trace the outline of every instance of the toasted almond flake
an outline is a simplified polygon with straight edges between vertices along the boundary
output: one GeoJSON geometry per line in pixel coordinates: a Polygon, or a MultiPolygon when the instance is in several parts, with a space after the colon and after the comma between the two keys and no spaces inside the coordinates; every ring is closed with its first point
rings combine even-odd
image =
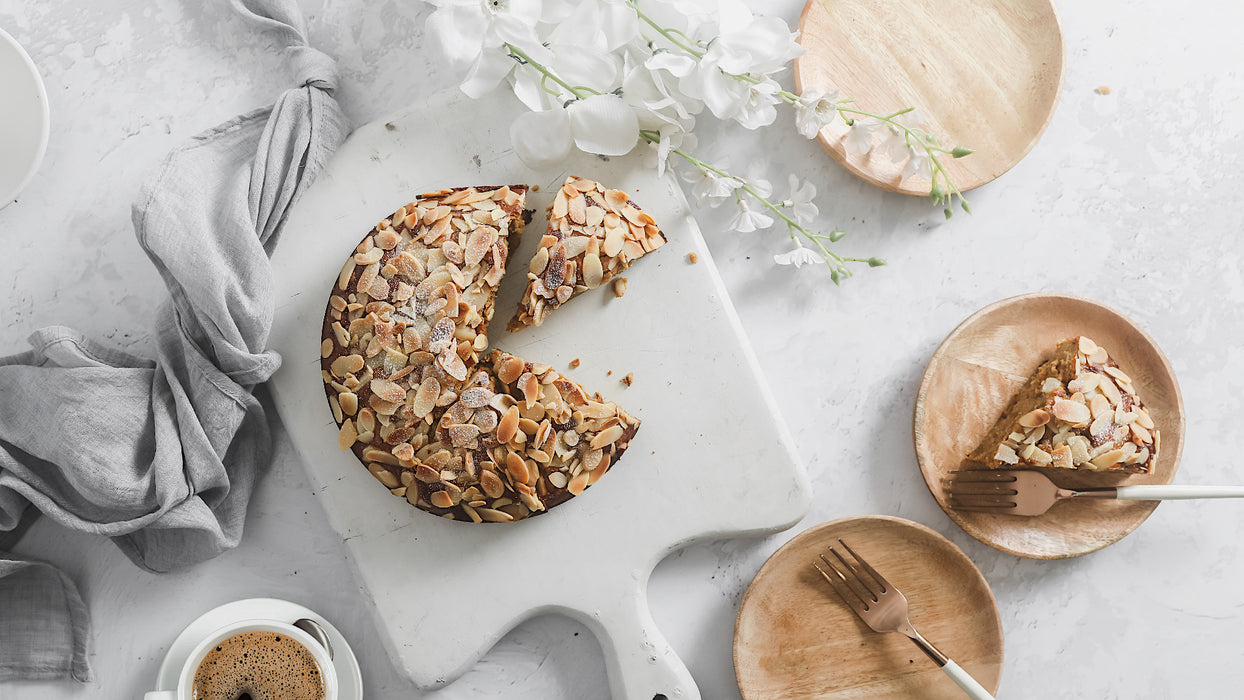
{"type": "Polygon", "coordinates": [[[347,415],[356,415],[358,408],[358,399],[357,395],[351,392],[343,392],[338,395],[339,404],[343,412],[347,415]]]}
{"type": "Polygon", "coordinates": [[[520,455],[514,452],[508,452],[506,458],[506,469],[510,476],[517,482],[525,483],[529,479],[531,475],[528,469],[526,461],[522,459],[520,455]]]}
{"type": "Polygon", "coordinates": [[[339,273],[337,288],[343,291],[348,288],[349,281],[355,271],[357,264],[352,256],[347,261],[339,273]]]}
{"type": "Polygon", "coordinates": [[[417,418],[421,419],[428,415],[434,407],[436,400],[440,396],[441,387],[439,382],[435,377],[427,376],[422,381],[411,405],[411,412],[417,418]]]}
{"type": "Polygon", "coordinates": [[[601,250],[607,256],[613,257],[618,255],[621,251],[625,242],[625,238],[624,229],[620,228],[608,229],[601,250]]]}
{"type": "Polygon", "coordinates": [[[340,322],[334,322],[332,325],[332,330],[338,345],[344,347],[349,345],[351,338],[351,334],[342,326],[340,322]]]}
{"type": "Polygon", "coordinates": [[[590,289],[594,289],[600,285],[603,277],[603,271],[600,259],[596,254],[585,254],[583,261],[583,283],[590,289]]]}
{"type": "Polygon", "coordinates": [[[1118,464],[1127,454],[1121,449],[1115,449],[1104,453],[1090,460],[1090,464],[1097,469],[1108,469],[1118,464]]]}
{"type": "Polygon", "coordinates": [[[615,425],[596,435],[590,443],[590,449],[595,450],[614,443],[623,435],[623,428],[619,425],[615,425]]]}
{"type": "Polygon", "coordinates": [[[1087,358],[1090,363],[1098,365],[1102,365],[1108,361],[1108,354],[1104,348],[1098,346],[1095,350],[1087,355],[1087,358]]]}
{"type": "Polygon", "coordinates": [[[481,508],[475,510],[483,520],[489,522],[512,522],[516,519],[507,512],[491,508],[481,508]]]}
{"type": "Polygon", "coordinates": [[[397,403],[404,402],[406,398],[406,392],[404,388],[394,382],[384,379],[373,379],[370,384],[371,391],[377,396],[386,401],[393,403],[397,403]]]}
{"type": "Polygon", "coordinates": [[[1153,437],[1149,430],[1148,430],[1138,423],[1134,423],[1130,425],[1131,432],[1135,439],[1140,441],[1141,444],[1149,444],[1154,442],[1153,437]]]}
{"type": "Polygon", "coordinates": [[[1135,409],[1137,415],[1135,422],[1145,428],[1151,430],[1155,427],[1154,423],[1151,417],[1143,407],[1135,409]]]}
{"type": "Polygon", "coordinates": [[[588,471],[582,471],[570,480],[566,487],[568,492],[575,496],[581,495],[588,485],[589,475],[588,471]]]}
{"type": "Polygon", "coordinates": [[[348,450],[354,443],[358,434],[353,421],[347,419],[343,421],[338,438],[338,445],[340,450],[348,450]]]}
{"type": "Polygon", "coordinates": [[[1085,425],[1089,423],[1092,417],[1090,411],[1087,406],[1080,402],[1060,398],[1056,398],[1053,405],[1053,413],[1055,417],[1062,421],[1076,425],[1085,425]]]}
{"type": "Polygon", "coordinates": [[[539,383],[535,375],[529,372],[521,374],[519,381],[519,387],[523,394],[527,407],[531,408],[536,404],[540,397],[540,392],[539,383]]]}
{"type": "Polygon", "coordinates": [[[333,374],[339,377],[344,377],[349,374],[357,372],[363,368],[365,363],[364,359],[361,355],[355,354],[340,356],[332,362],[330,367],[333,374]]]}
{"type": "Polygon", "coordinates": [[[1051,417],[1049,413],[1041,409],[1036,409],[1026,414],[1019,419],[1019,424],[1027,428],[1034,428],[1038,426],[1042,426],[1049,422],[1051,417]]]}
{"type": "Polygon", "coordinates": [[[1109,400],[1112,405],[1117,406],[1121,401],[1121,394],[1118,388],[1110,378],[1104,375],[1097,375],[1100,377],[1099,381],[1098,390],[1109,400]]]}
{"type": "Polygon", "coordinates": [[[325,338],[321,345],[321,358],[325,359],[332,354],[334,347],[332,339],[325,338]]]}
{"type": "Polygon", "coordinates": [[[1097,388],[1099,383],[1099,375],[1089,372],[1080,375],[1068,383],[1067,390],[1072,393],[1087,393],[1097,388]]]}
{"type": "Polygon", "coordinates": [[[690,264],[694,264],[698,262],[698,256],[695,252],[691,252],[687,254],[687,259],[690,264]]]}
{"type": "Polygon", "coordinates": [[[1078,346],[1079,352],[1087,356],[1091,355],[1098,350],[1097,344],[1086,336],[1080,336],[1078,340],[1078,346]]]}
{"type": "Polygon", "coordinates": [[[382,464],[373,463],[368,466],[370,473],[388,488],[392,489],[400,487],[400,483],[398,477],[391,472],[382,464]]]}
{"type": "Polygon", "coordinates": [[[612,285],[613,292],[616,298],[622,298],[625,294],[627,290],[628,284],[627,278],[619,277],[613,280],[612,285]]]}
{"type": "Polygon", "coordinates": [[[498,423],[497,430],[497,440],[502,443],[507,443],[513,440],[518,431],[518,426],[520,418],[520,413],[517,406],[510,406],[498,423]]]}

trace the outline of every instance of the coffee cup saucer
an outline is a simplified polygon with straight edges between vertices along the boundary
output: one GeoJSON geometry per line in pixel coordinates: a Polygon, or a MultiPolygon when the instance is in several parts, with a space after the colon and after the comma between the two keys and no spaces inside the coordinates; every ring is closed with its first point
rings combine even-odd
{"type": "Polygon", "coordinates": [[[317,622],[328,635],[334,655],[333,665],[338,679],[338,700],[363,700],[363,687],[361,669],[346,639],[329,621],[306,607],[285,600],[266,598],[255,598],[231,602],[208,611],[187,626],[172,643],[159,669],[155,690],[176,690],[181,670],[186,660],[197,644],[216,630],[233,622],[252,619],[273,619],[291,623],[302,618],[308,618],[317,622]]]}

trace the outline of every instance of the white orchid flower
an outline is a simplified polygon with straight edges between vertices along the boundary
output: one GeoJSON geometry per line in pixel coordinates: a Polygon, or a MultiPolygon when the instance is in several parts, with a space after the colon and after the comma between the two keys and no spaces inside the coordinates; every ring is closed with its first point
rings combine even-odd
{"type": "Polygon", "coordinates": [[[819,209],[813,202],[816,196],[816,187],[810,182],[805,182],[801,184],[799,178],[793,174],[789,174],[789,184],[792,191],[790,197],[782,202],[782,206],[790,208],[793,214],[793,218],[801,225],[806,226],[813,222],[819,214],[819,209]]]}
{"type": "MultiPolygon", "coordinates": [[[[716,207],[728,198],[733,196],[738,188],[742,186],[742,182],[735,178],[729,177],[722,177],[711,171],[697,169],[693,171],[684,173],[683,178],[692,185],[692,195],[698,206],[706,206],[716,207]]],[[[721,169],[726,170],[724,164],[721,169]]]]}
{"type": "Polygon", "coordinates": [[[564,160],[574,147],[588,153],[611,156],[621,156],[632,150],[638,140],[639,127],[635,112],[615,94],[596,95],[574,102],[563,108],[559,107],[539,112],[528,112],[517,117],[511,127],[511,141],[516,152],[525,163],[534,168],[548,167],[564,160]]]}
{"type": "Polygon", "coordinates": [[[883,123],[872,117],[856,118],[844,138],[844,145],[848,154],[866,155],[873,147],[873,135],[883,123]]]}
{"type": "Polygon", "coordinates": [[[830,93],[826,93],[822,91],[810,90],[801,95],[798,102],[794,105],[796,114],[796,130],[803,136],[810,139],[815,138],[823,127],[830,123],[836,116],[840,93],[837,89],[830,93]]]}
{"type": "Polygon", "coordinates": [[[908,159],[905,165],[903,175],[903,180],[914,176],[927,179],[931,178],[932,172],[931,159],[928,152],[923,148],[917,148],[909,146],[907,150],[908,159]]]}
{"type": "Polygon", "coordinates": [[[747,85],[747,98],[739,107],[734,119],[742,126],[752,130],[773,123],[777,115],[776,106],[780,99],[777,93],[781,91],[780,85],[772,79],[766,79],[759,83],[747,85]]]}
{"type": "Polygon", "coordinates": [[[782,254],[775,254],[773,257],[775,263],[781,265],[793,265],[798,268],[805,264],[815,264],[824,263],[824,258],[820,253],[804,247],[797,240],[792,250],[782,254]]]}
{"type": "Polygon", "coordinates": [[[759,211],[752,210],[746,197],[737,197],[738,211],[730,224],[731,229],[744,233],[767,228],[773,225],[773,218],[759,211]]]}
{"type": "Polygon", "coordinates": [[[439,40],[443,50],[452,63],[461,66],[475,63],[483,50],[499,48],[508,42],[529,46],[538,45],[535,28],[542,15],[542,0],[430,0],[438,9],[428,18],[428,32],[439,40]]]}

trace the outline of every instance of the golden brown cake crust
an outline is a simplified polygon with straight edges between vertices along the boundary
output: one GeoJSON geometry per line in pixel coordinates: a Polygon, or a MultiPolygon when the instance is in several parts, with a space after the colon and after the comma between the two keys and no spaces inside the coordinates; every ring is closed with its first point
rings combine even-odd
{"type": "Polygon", "coordinates": [[[514,316],[507,325],[507,330],[516,331],[531,325],[540,325],[552,310],[585,292],[607,284],[639,258],[665,244],[667,239],[651,217],[622,191],[609,189],[593,181],[571,175],[556,195],[548,210],[548,228],[529,266],[528,284],[514,316]]]}
{"type": "Polygon", "coordinates": [[[1045,467],[1133,473],[1146,473],[1150,471],[1160,446],[1160,435],[1129,378],[1105,350],[1085,336],[1063,340],[1056,348],[1053,357],[1039,367],[1015,396],[993,427],[966,459],[993,468],[1045,467]]]}

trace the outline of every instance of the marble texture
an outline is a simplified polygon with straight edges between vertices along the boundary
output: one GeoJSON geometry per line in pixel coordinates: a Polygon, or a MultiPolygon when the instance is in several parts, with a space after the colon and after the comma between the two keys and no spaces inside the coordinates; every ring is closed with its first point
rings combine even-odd
{"type": "MultiPolygon", "coordinates": [[[[799,530],[831,518],[869,512],[918,520],[953,539],[982,569],[999,602],[1006,638],[1006,661],[999,698],[1229,697],[1244,683],[1237,624],[1244,608],[1244,554],[1239,543],[1244,506],[1230,501],[1162,504],[1142,528],[1107,550],[1070,561],[1029,561],[997,552],[963,534],[939,510],[920,479],[911,445],[911,409],[920,374],[931,351],[958,322],[986,303],[1022,292],[1049,290],[1090,296],[1122,309],[1153,334],[1178,372],[1189,419],[1180,483],[1244,483],[1223,447],[1244,436],[1239,417],[1244,411],[1244,213],[1235,196],[1244,153],[1243,47],[1237,35],[1244,7],[1223,5],[1196,14],[1185,5],[1120,0],[1113,3],[1062,3],[1059,7],[1068,50],[1062,101],[1044,138],[1016,169],[970,196],[975,214],[946,221],[924,201],[881,192],[857,180],[791,129],[770,127],[762,136],[701,120],[701,157],[757,167],[783,191],[787,171],[814,180],[825,225],[851,230],[842,251],[890,260],[836,288],[819,271],[774,268],[768,257],[787,247],[780,233],[728,234],[725,210],[699,211],[700,224],[812,477],[816,497],[807,519],[783,535],[694,546],[665,560],[649,584],[654,619],[689,666],[705,698],[737,699],[730,653],[734,614],[747,583],[768,555],[799,530]]],[[[21,350],[29,331],[55,322],[75,326],[133,352],[145,352],[162,286],[132,237],[128,208],[144,178],[174,144],[235,114],[268,103],[286,82],[272,41],[245,28],[224,3],[192,0],[0,0],[0,25],[24,45],[42,72],[49,94],[53,130],[44,165],[17,202],[0,211],[0,354],[21,350]]],[[[95,621],[93,684],[0,684],[4,699],[137,697],[150,686],[163,653],[182,626],[213,605],[244,597],[279,596],[307,605],[338,623],[362,659],[368,698],[606,698],[600,647],[578,623],[545,616],[514,630],[461,682],[423,696],[395,672],[368,626],[343,554],[287,440],[280,443],[277,462],[259,484],[241,547],[189,571],[159,576],[134,569],[110,543],[39,522],[16,550],[61,564],[80,585],[95,621]]],[[[369,122],[456,81],[423,33],[424,4],[397,1],[301,0],[314,44],[340,59],[341,101],[355,122],[369,122]]],[[[798,0],[750,3],[795,24],[798,0]]]]}

